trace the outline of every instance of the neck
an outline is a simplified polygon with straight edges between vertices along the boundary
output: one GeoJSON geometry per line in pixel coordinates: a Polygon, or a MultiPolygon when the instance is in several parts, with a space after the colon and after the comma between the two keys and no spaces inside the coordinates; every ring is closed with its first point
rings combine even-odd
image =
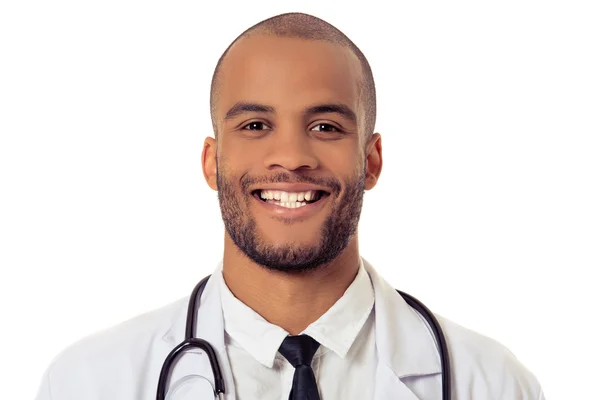
{"type": "Polygon", "coordinates": [[[352,238],[345,250],[333,261],[314,270],[298,273],[290,273],[270,270],[253,262],[242,253],[226,234],[223,264],[223,274],[225,282],[235,297],[259,314],[269,322],[282,328],[292,335],[297,335],[327,311],[344,293],[356,276],[360,262],[356,235],[352,238]]]}

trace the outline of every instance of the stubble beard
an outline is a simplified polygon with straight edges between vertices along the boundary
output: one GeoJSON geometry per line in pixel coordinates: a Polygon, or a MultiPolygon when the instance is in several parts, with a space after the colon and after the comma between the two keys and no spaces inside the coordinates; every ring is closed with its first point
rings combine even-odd
{"type": "Polygon", "coordinates": [[[345,191],[340,195],[342,186],[339,181],[332,179],[319,179],[295,174],[283,173],[264,179],[244,176],[238,185],[226,176],[225,168],[220,171],[217,162],[217,175],[218,197],[225,228],[235,245],[251,260],[257,264],[271,270],[285,272],[300,272],[313,270],[327,265],[341,254],[357,231],[362,207],[365,184],[365,169],[363,168],[356,178],[345,181],[345,191]],[[332,210],[322,225],[318,242],[314,245],[301,245],[292,242],[277,246],[266,242],[260,236],[256,222],[250,212],[251,197],[248,193],[247,188],[258,183],[274,183],[276,182],[299,183],[308,183],[330,188],[329,201],[333,201],[332,210]]]}

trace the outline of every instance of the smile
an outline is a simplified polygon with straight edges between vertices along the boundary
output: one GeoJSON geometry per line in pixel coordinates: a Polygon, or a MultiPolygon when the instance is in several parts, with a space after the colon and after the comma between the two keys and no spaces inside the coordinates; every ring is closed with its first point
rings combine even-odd
{"type": "Polygon", "coordinates": [[[323,197],[327,195],[326,192],[319,190],[313,190],[294,192],[290,192],[278,190],[256,190],[253,194],[257,198],[266,203],[272,204],[280,207],[291,208],[299,208],[318,202],[323,197]]]}
{"type": "Polygon", "coordinates": [[[291,218],[300,217],[305,218],[318,212],[329,197],[330,193],[323,190],[296,190],[257,189],[252,192],[252,196],[264,210],[276,216],[291,218]]]}

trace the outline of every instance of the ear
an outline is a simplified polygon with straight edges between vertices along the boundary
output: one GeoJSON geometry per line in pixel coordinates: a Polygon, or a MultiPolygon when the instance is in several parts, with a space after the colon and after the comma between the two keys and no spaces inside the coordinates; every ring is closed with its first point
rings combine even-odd
{"type": "Polygon", "coordinates": [[[209,187],[216,191],[217,189],[217,141],[211,137],[207,137],[204,142],[204,145],[202,155],[202,166],[205,179],[209,187]]]}
{"type": "Polygon", "coordinates": [[[369,140],[366,147],[366,176],[365,189],[370,190],[376,185],[382,170],[382,150],[381,135],[378,133],[374,133],[369,140]]]}

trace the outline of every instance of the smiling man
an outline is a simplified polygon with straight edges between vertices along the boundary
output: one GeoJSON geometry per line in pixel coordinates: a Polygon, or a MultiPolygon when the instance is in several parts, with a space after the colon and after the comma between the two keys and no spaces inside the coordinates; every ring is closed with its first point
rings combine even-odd
{"type": "Polygon", "coordinates": [[[189,319],[187,298],[86,339],[64,351],[51,365],[39,391],[38,400],[210,399],[217,395],[230,400],[432,399],[544,399],[537,379],[502,345],[436,315],[430,322],[377,274],[359,253],[357,232],[364,191],[374,189],[382,168],[382,136],[374,132],[376,103],[374,82],[369,64],[360,50],[341,32],[320,18],[292,12],[265,20],[242,33],[223,54],[216,67],[211,88],[211,114],[215,136],[206,138],[202,154],[202,165],[207,184],[217,192],[226,230],[223,262],[201,286],[200,303],[192,303],[189,319]],[[176,354],[187,333],[210,343],[176,354]],[[433,333],[438,323],[442,330],[441,347],[433,333]],[[449,359],[441,361],[446,345],[449,359]],[[447,362],[450,367],[449,376],[443,374],[447,362]]]}

